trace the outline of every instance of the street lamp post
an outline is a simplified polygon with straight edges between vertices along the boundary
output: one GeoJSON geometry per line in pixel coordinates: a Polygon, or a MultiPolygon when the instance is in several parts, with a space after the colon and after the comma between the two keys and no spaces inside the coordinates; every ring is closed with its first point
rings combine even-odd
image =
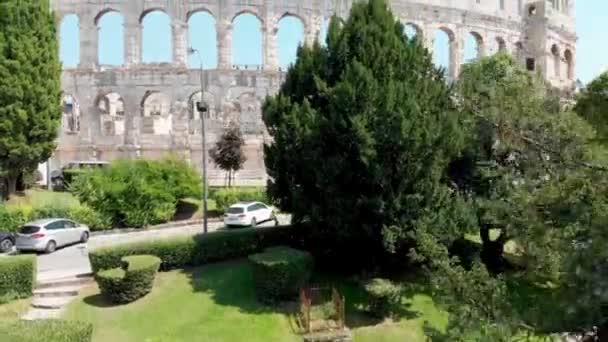
{"type": "Polygon", "coordinates": [[[201,100],[197,104],[197,109],[200,114],[201,119],[202,137],[202,163],[203,173],[202,175],[203,179],[202,183],[203,193],[203,213],[204,217],[203,219],[204,231],[205,235],[208,231],[208,224],[207,195],[208,191],[207,186],[207,176],[206,145],[205,122],[205,114],[208,110],[207,106],[204,101],[204,77],[203,60],[199,51],[193,48],[189,49],[190,54],[197,54],[199,59],[200,67],[200,76],[201,96],[201,100]]]}

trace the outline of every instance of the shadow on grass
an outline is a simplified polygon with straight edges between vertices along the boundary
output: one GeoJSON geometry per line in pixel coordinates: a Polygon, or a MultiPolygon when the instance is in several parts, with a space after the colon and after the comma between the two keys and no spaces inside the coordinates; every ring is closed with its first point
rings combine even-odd
{"type": "Polygon", "coordinates": [[[121,306],[120,304],[116,304],[107,299],[101,294],[94,294],[96,295],[91,295],[84,298],[83,300],[85,303],[94,307],[100,308],[104,308],[117,307],[121,306]]]}

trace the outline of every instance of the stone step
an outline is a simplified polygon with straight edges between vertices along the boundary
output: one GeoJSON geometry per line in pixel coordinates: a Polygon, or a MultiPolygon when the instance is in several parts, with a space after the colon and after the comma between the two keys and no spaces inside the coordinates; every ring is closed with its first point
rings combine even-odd
{"type": "Polygon", "coordinates": [[[34,320],[53,319],[57,319],[61,317],[62,310],[58,309],[47,309],[31,308],[25,315],[21,317],[24,320],[34,320]]]}
{"type": "Polygon", "coordinates": [[[70,296],[68,297],[57,297],[35,298],[33,300],[31,306],[35,308],[42,309],[60,309],[66,305],[73,300],[76,296],[70,296]]]}
{"type": "Polygon", "coordinates": [[[78,284],[76,285],[55,287],[37,288],[33,293],[34,297],[39,298],[64,297],[70,297],[77,296],[80,290],[85,284],[78,284]]]}
{"type": "Polygon", "coordinates": [[[89,273],[87,274],[82,274],[74,276],[63,278],[52,279],[41,281],[37,283],[36,288],[38,290],[50,288],[64,287],[69,286],[88,285],[94,281],[93,275],[89,273]]]}

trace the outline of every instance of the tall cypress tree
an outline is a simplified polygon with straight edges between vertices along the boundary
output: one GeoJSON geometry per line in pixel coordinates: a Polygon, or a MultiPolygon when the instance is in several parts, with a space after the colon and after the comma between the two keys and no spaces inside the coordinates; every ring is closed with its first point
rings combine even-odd
{"type": "Polygon", "coordinates": [[[59,61],[58,44],[56,34],[55,18],[50,8],[49,1],[31,0],[4,0],[0,4],[0,169],[4,169],[9,185],[9,193],[14,192],[17,178],[25,171],[32,170],[40,163],[48,159],[55,147],[55,141],[61,116],[60,103],[60,78],[61,66],[59,61]]]}
{"type": "Polygon", "coordinates": [[[431,55],[417,40],[406,37],[403,25],[395,18],[384,0],[371,0],[367,3],[355,3],[346,22],[334,17],[330,23],[326,48],[318,44],[300,49],[296,63],[289,70],[284,84],[277,95],[267,100],[264,107],[264,119],[274,143],[266,147],[265,161],[270,178],[268,193],[280,208],[293,213],[294,221],[311,221],[314,246],[331,255],[333,260],[344,260],[353,265],[384,260],[387,251],[407,250],[407,238],[416,225],[430,218],[436,220],[441,214],[441,202],[447,198],[442,179],[448,161],[458,150],[462,140],[458,132],[450,94],[451,90],[441,71],[433,65],[431,55]]]}

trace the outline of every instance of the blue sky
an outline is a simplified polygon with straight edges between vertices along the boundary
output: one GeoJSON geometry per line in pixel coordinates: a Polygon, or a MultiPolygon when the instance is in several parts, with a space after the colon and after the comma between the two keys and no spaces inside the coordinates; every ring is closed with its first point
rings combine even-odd
{"type": "MultiPolygon", "coordinates": [[[[578,42],[577,49],[577,77],[586,83],[604,71],[608,71],[608,20],[608,0],[577,0],[576,6],[578,42]]],[[[233,65],[260,65],[262,61],[262,40],[260,22],[252,15],[247,14],[237,17],[233,25],[233,65]]],[[[143,23],[143,62],[169,62],[172,57],[170,18],[162,12],[152,12],[145,17],[143,23]]],[[[123,40],[123,17],[117,13],[108,13],[101,18],[99,23],[100,45],[99,63],[107,65],[123,65],[124,47],[123,40]]],[[[189,24],[189,44],[201,52],[206,70],[218,67],[214,17],[204,12],[199,12],[191,17],[189,24]]],[[[285,67],[294,61],[297,47],[303,39],[303,24],[294,17],[286,17],[279,24],[278,41],[280,66],[285,67]]],[[[65,66],[75,66],[79,63],[78,30],[78,20],[76,16],[67,16],[61,25],[61,58],[65,66]]],[[[448,62],[448,38],[444,33],[437,33],[435,45],[435,60],[437,64],[446,67],[448,62]]],[[[473,37],[468,37],[465,49],[465,61],[475,57],[476,44],[473,37]]],[[[188,63],[192,67],[199,67],[198,57],[191,56],[188,63]]],[[[414,34],[413,30],[408,29],[409,34],[414,34]]]]}

